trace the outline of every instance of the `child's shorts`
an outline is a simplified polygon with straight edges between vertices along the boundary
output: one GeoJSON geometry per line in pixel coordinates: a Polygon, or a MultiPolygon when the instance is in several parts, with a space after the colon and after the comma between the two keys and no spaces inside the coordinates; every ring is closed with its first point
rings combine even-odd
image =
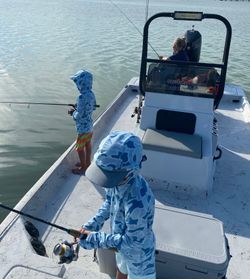
{"type": "MultiPolygon", "coordinates": [[[[116,263],[117,267],[121,273],[126,274],[128,274],[127,265],[123,257],[120,253],[115,253],[116,257],[116,263]]],[[[143,276],[138,276],[130,274],[128,275],[128,279],[156,279],[156,275],[154,274],[147,275],[143,276]]]]}
{"type": "Polygon", "coordinates": [[[86,133],[78,134],[76,141],[76,145],[75,147],[77,151],[82,151],[84,148],[86,144],[90,142],[92,138],[93,132],[88,132],[90,133],[86,133]]]}

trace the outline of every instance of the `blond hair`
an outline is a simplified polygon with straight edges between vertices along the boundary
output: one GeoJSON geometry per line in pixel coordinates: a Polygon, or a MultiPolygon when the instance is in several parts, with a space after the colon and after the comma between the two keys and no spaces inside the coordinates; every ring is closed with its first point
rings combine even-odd
{"type": "Polygon", "coordinates": [[[176,47],[177,51],[181,51],[181,50],[185,49],[186,45],[186,40],[183,36],[183,38],[179,37],[175,39],[173,46],[176,47]]]}

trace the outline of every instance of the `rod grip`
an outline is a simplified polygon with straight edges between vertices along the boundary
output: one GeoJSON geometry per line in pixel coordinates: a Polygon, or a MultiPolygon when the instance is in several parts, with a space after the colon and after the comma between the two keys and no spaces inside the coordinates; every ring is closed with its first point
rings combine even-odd
{"type": "Polygon", "coordinates": [[[85,239],[87,238],[87,234],[81,234],[80,231],[72,229],[69,229],[68,232],[69,234],[76,238],[85,239]]]}

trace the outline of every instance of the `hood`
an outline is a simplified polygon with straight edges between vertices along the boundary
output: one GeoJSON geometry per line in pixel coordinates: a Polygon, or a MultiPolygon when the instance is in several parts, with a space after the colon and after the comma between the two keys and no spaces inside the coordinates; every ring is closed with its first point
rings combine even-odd
{"type": "Polygon", "coordinates": [[[93,75],[89,72],[84,70],[80,70],[74,75],[70,77],[75,83],[77,87],[81,94],[85,94],[83,93],[92,90],[93,75]]]}

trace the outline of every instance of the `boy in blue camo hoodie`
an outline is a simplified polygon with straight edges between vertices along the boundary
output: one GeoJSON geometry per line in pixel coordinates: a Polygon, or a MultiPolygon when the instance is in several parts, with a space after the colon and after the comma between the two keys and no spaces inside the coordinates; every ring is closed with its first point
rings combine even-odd
{"type": "Polygon", "coordinates": [[[106,188],[106,199],[96,215],[81,227],[80,233],[87,234],[87,239],[81,239],[79,244],[86,249],[103,248],[105,249],[114,248],[117,250],[116,254],[117,272],[116,279],[155,279],[155,238],[152,229],[154,214],[154,208],[155,202],[154,197],[149,186],[139,172],[143,158],[142,153],[142,145],[140,139],[131,133],[119,131],[113,131],[102,141],[94,157],[94,161],[86,171],[86,176],[93,184],[106,188]],[[110,233],[105,233],[100,231],[104,222],[110,218],[110,225],[111,229],[110,233]]]}
{"type": "Polygon", "coordinates": [[[96,105],[96,101],[92,88],[93,77],[91,73],[87,71],[81,70],[71,77],[71,78],[75,83],[80,93],[77,99],[76,108],[69,110],[69,114],[72,115],[74,120],[76,124],[77,135],[76,144],[76,150],[78,154],[80,162],[79,166],[71,171],[75,174],[83,174],[91,162],[91,152],[92,150],[91,141],[93,133],[93,125],[92,114],[95,109],[96,105]]]}

